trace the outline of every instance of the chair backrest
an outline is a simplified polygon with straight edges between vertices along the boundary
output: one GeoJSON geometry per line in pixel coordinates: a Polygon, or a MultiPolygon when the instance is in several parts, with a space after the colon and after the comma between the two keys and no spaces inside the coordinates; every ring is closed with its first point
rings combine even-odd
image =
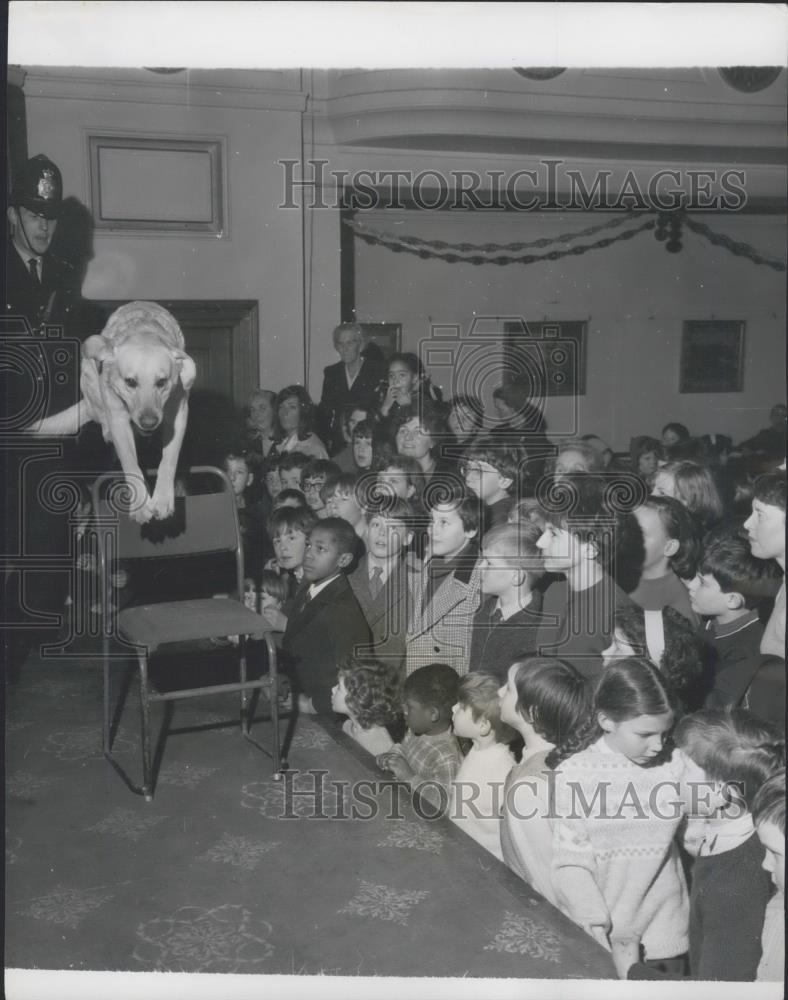
{"type": "Polygon", "coordinates": [[[99,477],[92,487],[94,523],[98,536],[102,569],[106,560],[130,560],[216,554],[230,552],[236,555],[237,589],[242,592],[243,570],[241,540],[236,503],[231,485],[224,472],[212,466],[196,466],[189,469],[188,476],[203,478],[214,490],[176,498],[175,515],[165,520],[154,520],[141,524],[131,521],[124,503],[123,473],[113,473],[99,477]]]}

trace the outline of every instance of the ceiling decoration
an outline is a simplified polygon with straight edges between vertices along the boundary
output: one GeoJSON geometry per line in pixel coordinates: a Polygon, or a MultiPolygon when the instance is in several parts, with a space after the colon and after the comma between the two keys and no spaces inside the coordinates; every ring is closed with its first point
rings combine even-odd
{"type": "Polygon", "coordinates": [[[513,67],[514,71],[527,79],[537,81],[545,81],[553,79],[565,72],[565,68],[553,67],[531,67],[527,68],[519,67],[513,67]]]}
{"type": "Polygon", "coordinates": [[[773,84],[780,75],[782,67],[776,66],[736,66],[732,67],[720,67],[718,71],[724,81],[735,90],[744,93],[754,93],[764,90],[773,84]]]}

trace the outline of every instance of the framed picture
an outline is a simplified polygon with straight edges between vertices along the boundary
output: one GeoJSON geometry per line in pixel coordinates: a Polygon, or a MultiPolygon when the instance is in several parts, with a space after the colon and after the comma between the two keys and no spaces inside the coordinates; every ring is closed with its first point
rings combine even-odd
{"type": "Polygon", "coordinates": [[[364,351],[371,344],[377,345],[384,360],[388,361],[392,355],[401,352],[401,339],[402,325],[398,323],[361,323],[357,324],[362,328],[364,335],[364,351]]]}
{"type": "Polygon", "coordinates": [[[191,139],[91,134],[87,137],[89,160],[91,209],[96,229],[128,234],[183,233],[216,237],[225,234],[223,142],[219,139],[191,139]]]}
{"type": "Polygon", "coordinates": [[[504,381],[520,381],[528,383],[534,396],[540,398],[548,397],[584,395],[586,391],[586,355],[587,321],[527,321],[518,320],[503,322],[505,361],[503,375],[504,381]]]}
{"type": "Polygon", "coordinates": [[[680,367],[680,393],[705,393],[740,392],[743,388],[744,349],[744,333],[745,325],[743,321],[709,320],[684,321],[683,328],[680,367]]]}

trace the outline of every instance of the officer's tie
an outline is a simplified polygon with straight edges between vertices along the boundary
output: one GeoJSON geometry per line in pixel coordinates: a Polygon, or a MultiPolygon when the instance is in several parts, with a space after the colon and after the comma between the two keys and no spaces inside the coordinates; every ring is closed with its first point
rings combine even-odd
{"type": "Polygon", "coordinates": [[[28,261],[28,266],[30,274],[34,281],[38,284],[40,284],[40,277],[38,269],[38,263],[39,263],[37,258],[30,258],[28,261]]]}

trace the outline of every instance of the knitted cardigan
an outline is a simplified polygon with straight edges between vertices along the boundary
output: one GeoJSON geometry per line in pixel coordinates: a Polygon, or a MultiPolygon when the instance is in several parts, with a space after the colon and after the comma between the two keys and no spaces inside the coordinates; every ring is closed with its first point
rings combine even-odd
{"type": "Polygon", "coordinates": [[[687,888],[674,838],[686,809],[680,783],[683,771],[683,758],[677,751],[668,763],[650,768],[641,767],[609,748],[602,736],[595,744],[565,760],[556,775],[556,817],[553,833],[553,883],[563,909],[581,926],[608,925],[611,939],[641,939],[647,959],[665,959],[687,952],[689,911],[687,888]]]}

